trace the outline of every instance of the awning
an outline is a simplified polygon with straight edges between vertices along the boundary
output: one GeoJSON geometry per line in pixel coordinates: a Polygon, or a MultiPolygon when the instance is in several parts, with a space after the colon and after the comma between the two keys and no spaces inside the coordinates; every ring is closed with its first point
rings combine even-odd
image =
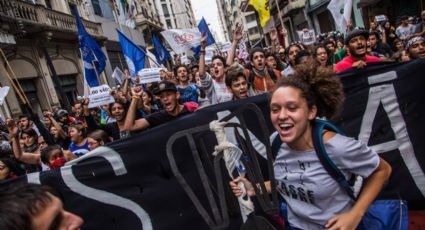
{"type": "Polygon", "coordinates": [[[357,6],[358,8],[362,8],[370,5],[375,4],[381,1],[382,0],[359,0],[359,2],[357,6]]]}

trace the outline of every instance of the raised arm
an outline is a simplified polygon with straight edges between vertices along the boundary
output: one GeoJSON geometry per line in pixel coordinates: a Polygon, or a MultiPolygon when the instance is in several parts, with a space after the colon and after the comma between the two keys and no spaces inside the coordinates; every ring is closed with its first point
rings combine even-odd
{"type": "Polygon", "coordinates": [[[47,112],[46,115],[58,132],[59,136],[63,139],[67,139],[68,137],[66,133],[61,126],[54,118],[51,112],[47,112]]]}
{"type": "Polygon", "coordinates": [[[278,38],[277,35],[277,31],[276,29],[272,29],[270,32],[270,37],[272,46],[271,48],[271,52],[274,54],[276,54],[278,51],[276,47],[276,43],[278,38]]]}
{"type": "Polygon", "coordinates": [[[146,119],[142,118],[137,120],[135,120],[135,116],[139,100],[141,100],[142,90],[141,86],[139,86],[131,88],[132,95],[132,100],[126,115],[124,126],[124,131],[134,131],[141,130],[145,129],[149,127],[149,124],[146,119]]]}
{"type": "Polygon", "coordinates": [[[199,70],[198,68],[200,78],[205,78],[205,51],[207,42],[207,38],[205,33],[202,33],[201,43],[201,47],[199,61],[199,70]]]}
{"type": "Polygon", "coordinates": [[[18,160],[27,164],[40,165],[41,163],[40,157],[40,153],[39,152],[33,153],[29,153],[23,152],[19,144],[19,137],[18,139],[19,130],[14,120],[9,118],[8,118],[6,122],[8,130],[9,130],[10,138],[12,146],[12,150],[15,158],[18,160]]]}
{"type": "Polygon", "coordinates": [[[231,46],[231,49],[229,50],[226,62],[227,65],[229,66],[233,64],[234,58],[239,41],[243,38],[243,26],[237,26],[233,34],[233,38],[231,46]]]}

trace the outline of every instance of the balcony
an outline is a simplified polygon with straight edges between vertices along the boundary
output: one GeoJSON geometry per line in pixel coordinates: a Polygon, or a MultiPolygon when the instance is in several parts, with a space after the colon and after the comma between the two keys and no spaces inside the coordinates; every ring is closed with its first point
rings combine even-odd
{"type": "Polygon", "coordinates": [[[141,13],[137,13],[135,18],[136,28],[139,27],[145,27],[145,26],[153,28],[156,30],[162,31],[162,24],[159,19],[160,18],[155,17],[147,16],[141,13]]]}
{"type": "Polygon", "coordinates": [[[290,0],[287,5],[283,8],[283,14],[284,16],[291,13],[291,12],[296,10],[299,9],[304,8],[306,5],[306,0],[290,0]]]}
{"type": "MultiPolygon", "coordinates": [[[[29,34],[38,33],[44,31],[56,31],[76,34],[77,30],[76,20],[74,16],[49,9],[42,5],[36,5],[18,0],[0,0],[0,21],[7,24],[9,32],[16,35],[19,34],[29,34]]],[[[103,32],[100,23],[96,23],[85,20],[82,20],[86,31],[98,39],[103,39],[103,32]]],[[[69,39],[69,33],[68,36],[61,36],[69,39]]]]}

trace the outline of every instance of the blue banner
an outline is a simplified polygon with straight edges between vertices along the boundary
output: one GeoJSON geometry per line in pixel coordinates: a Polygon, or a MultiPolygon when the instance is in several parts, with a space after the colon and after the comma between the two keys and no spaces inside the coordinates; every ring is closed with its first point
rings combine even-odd
{"type": "MultiPolygon", "coordinates": [[[[201,33],[205,33],[207,38],[207,46],[214,44],[215,44],[215,40],[212,34],[209,29],[208,25],[206,22],[204,18],[202,18],[198,25],[198,28],[201,33]]],[[[199,46],[195,48],[192,48],[192,50],[195,54],[196,55],[198,54],[201,48],[201,46],[199,46]]]]}
{"type": "Polygon", "coordinates": [[[78,32],[79,43],[84,69],[84,76],[88,85],[91,87],[99,86],[98,75],[105,69],[106,63],[106,57],[99,45],[97,43],[86,31],[78,13],[78,11],[75,11],[76,16],[78,32]]]}
{"type": "Polygon", "coordinates": [[[117,29],[122,50],[122,52],[126,60],[127,65],[129,69],[130,73],[131,76],[135,76],[141,70],[145,68],[145,55],[146,57],[145,51],[133,42],[120,31],[117,29]]]}
{"type": "Polygon", "coordinates": [[[171,56],[167,49],[163,46],[155,35],[153,35],[153,41],[155,49],[155,54],[157,61],[159,64],[163,64],[165,60],[171,57],[171,56]]]}

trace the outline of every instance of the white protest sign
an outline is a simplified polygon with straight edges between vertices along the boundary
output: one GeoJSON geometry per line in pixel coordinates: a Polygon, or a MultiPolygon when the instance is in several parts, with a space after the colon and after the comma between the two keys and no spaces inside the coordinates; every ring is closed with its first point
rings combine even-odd
{"type": "Polygon", "coordinates": [[[206,49],[205,54],[205,64],[211,64],[212,62],[212,58],[214,55],[214,49],[206,49]]]}
{"type": "Polygon", "coordinates": [[[125,74],[117,67],[115,67],[114,72],[112,74],[112,78],[116,79],[119,83],[119,84],[123,84],[123,83],[126,78],[125,74]]]}
{"type": "Polygon", "coordinates": [[[386,21],[387,19],[385,15],[377,15],[376,17],[375,15],[375,20],[378,22],[386,21]]]}
{"type": "Polygon", "coordinates": [[[6,86],[2,87],[0,89],[0,105],[2,106],[4,102],[5,98],[7,95],[10,89],[10,87],[6,86]]]}
{"type": "Polygon", "coordinates": [[[188,57],[186,56],[188,55],[184,55],[180,57],[181,64],[190,64],[190,61],[188,57]]]}
{"type": "Polygon", "coordinates": [[[306,45],[310,45],[314,44],[315,40],[315,34],[314,30],[304,30],[302,31],[297,31],[298,35],[299,38],[302,43],[306,45]]]}
{"type": "Polygon", "coordinates": [[[89,103],[88,108],[92,108],[108,104],[113,103],[115,102],[114,98],[110,95],[110,88],[108,85],[104,84],[99,86],[90,88],[89,103]]]}
{"type": "Polygon", "coordinates": [[[160,70],[161,72],[162,68],[146,68],[139,71],[138,74],[140,77],[140,83],[142,84],[154,82],[159,82],[160,80],[160,70]]]}

